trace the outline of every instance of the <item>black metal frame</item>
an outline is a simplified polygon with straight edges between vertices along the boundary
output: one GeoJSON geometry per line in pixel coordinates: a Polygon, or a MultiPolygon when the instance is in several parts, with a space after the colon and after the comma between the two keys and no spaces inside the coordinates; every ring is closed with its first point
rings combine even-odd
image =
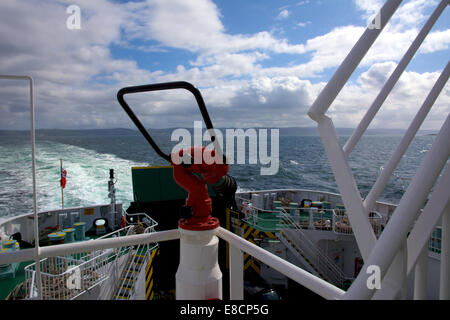
{"type": "Polygon", "coordinates": [[[148,132],[134,113],[124,99],[124,95],[134,93],[138,93],[156,91],[178,89],[185,89],[191,92],[194,96],[196,100],[204,121],[207,129],[214,129],[200,91],[191,84],[184,81],[178,81],[176,82],[172,82],[126,87],[123,88],[118,91],[117,96],[118,101],[132,121],[133,121],[136,126],[156,152],[159,155],[167,161],[171,162],[171,158],[170,155],[164,153],[153,140],[148,132]]]}

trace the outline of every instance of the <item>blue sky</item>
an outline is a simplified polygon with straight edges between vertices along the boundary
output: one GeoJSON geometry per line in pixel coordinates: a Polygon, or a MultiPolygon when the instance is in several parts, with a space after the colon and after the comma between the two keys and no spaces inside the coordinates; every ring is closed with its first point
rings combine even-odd
{"type": "MultiPolygon", "coordinates": [[[[0,74],[31,74],[36,81],[36,128],[91,128],[134,127],[115,99],[117,91],[124,86],[181,80],[190,82],[201,90],[215,126],[268,127],[310,126],[316,125],[305,113],[366,27],[369,19],[377,13],[384,0],[297,0],[293,1],[243,0],[144,0],[140,1],[86,0],[1,0],[0,5],[0,74]],[[81,30],[70,30],[66,27],[67,7],[74,4],[80,7],[81,30]]],[[[438,4],[438,0],[405,0],[328,112],[337,127],[355,127],[427,18],[438,4]]],[[[372,128],[406,128],[442,70],[448,62],[450,41],[450,11],[447,7],[372,124],[372,128]]],[[[199,117],[191,96],[179,91],[161,94],[139,95],[129,98],[130,103],[147,127],[191,126],[199,117]]],[[[2,81],[0,89],[0,129],[25,129],[29,127],[26,100],[26,85],[2,81]]],[[[450,89],[447,83],[422,129],[438,129],[450,112],[450,89]]]]}

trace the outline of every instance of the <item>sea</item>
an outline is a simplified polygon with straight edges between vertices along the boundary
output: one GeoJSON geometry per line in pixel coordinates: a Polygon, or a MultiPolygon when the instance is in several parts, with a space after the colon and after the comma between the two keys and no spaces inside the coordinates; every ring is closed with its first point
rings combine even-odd
{"type": "MultiPolygon", "coordinates": [[[[160,157],[138,131],[125,129],[111,129],[107,130],[38,130],[36,134],[36,171],[38,212],[62,208],[62,194],[60,184],[60,160],[67,172],[66,183],[64,190],[64,208],[105,204],[109,203],[108,190],[109,170],[114,168],[116,180],[116,199],[126,209],[133,200],[131,168],[135,166],[168,165],[166,161],[160,157]]],[[[279,160],[278,171],[272,175],[261,175],[261,168],[268,165],[249,163],[247,150],[245,164],[231,164],[229,173],[237,180],[238,191],[246,191],[291,188],[318,190],[339,193],[334,177],[319,136],[315,135],[279,135],[279,160]]],[[[31,145],[30,131],[0,131],[0,222],[9,217],[33,212],[31,145]]],[[[362,197],[366,196],[401,139],[401,135],[374,134],[364,135],[349,157],[349,163],[362,197]]],[[[398,203],[434,140],[435,135],[417,135],[406,152],[378,201],[398,203]]],[[[176,142],[171,141],[169,131],[161,131],[152,136],[165,153],[169,153],[176,142]]],[[[340,144],[344,145],[349,136],[340,135],[340,144]]]]}

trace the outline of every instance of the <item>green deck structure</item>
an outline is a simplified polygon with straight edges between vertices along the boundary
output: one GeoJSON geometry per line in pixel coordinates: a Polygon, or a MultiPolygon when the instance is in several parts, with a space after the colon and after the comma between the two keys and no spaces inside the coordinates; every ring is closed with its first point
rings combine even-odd
{"type": "MultiPolygon", "coordinates": [[[[132,167],[132,174],[133,196],[135,202],[153,202],[186,199],[189,194],[176,183],[173,177],[173,166],[150,166],[148,167],[132,167]]],[[[208,192],[210,196],[214,196],[215,194],[211,187],[208,184],[208,192]]]]}
{"type": "Polygon", "coordinates": [[[26,261],[20,263],[17,270],[14,278],[6,278],[0,279],[0,300],[5,300],[5,299],[14,288],[25,280],[25,273],[24,268],[28,265],[29,265],[35,262],[33,261],[26,261]]]}

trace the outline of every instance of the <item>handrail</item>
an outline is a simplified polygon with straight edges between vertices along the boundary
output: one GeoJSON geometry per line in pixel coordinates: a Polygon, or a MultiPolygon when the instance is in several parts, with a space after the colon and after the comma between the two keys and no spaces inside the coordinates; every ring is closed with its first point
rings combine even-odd
{"type": "Polygon", "coordinates": [[[36,272],[34,272],[33,271],[32,276],[29,286],[31,289],[29,293],[29,298],[30,300],[33,296],[33,289],[35,280],[35,276],[36,272]]]}
{"type": "Polygon", "coordinates": [[[126,246],[134,245],[180,239],[180,232],[176,229],[173,230],[157,231],[145,234],[131,235],[109,239],[104,239],[93,241],[87,241],[63,244],[40,247],[39,256],[36,256],[34,249],[26,249],[0,254],[0,264],[6,264],[44,258],[54,256],[91,251],[110,248],[117,248],[126,246]]]}
{"type": "MultiPolygon", "coordinates": [[[[339,299],[344,295],[344,291],[322,279],[313,275],[306,271],[296,266],[236,235],[220,227],[217,230],[217,235],[224,240],[241,250],[253,256],[262,262],[275,269],[297,282],[312,290],[326,299],[339,299]]],[[[178,230],[168,230],[155,232],[143,235],[133,235],[111,239],[103,239],[95,241],[88,241],[80,243],[66,244],[52,246],[52,250],[44,252],[43,256],[54,256],[60,254],[65,254],[110,248],[152,243],[159,241],[166,241],[179,239],[180,235],[178,230]]],[[[47,246],[41,249],[48,249],[47,246]]]]}
{"type": "MultiPolygon", "coordinates": [[[[132,260],[128,259],[129,267],[125,266],[123,270],[125,271],[121,273],[124,275],[123,280],[119,280],[119,284],[116,291],[116,300],[117,300],[120,290],[125,286],[129,287],[128,286],[131,282],[135,282],[135,281],[137,277],[137,272],[131,277],[133,278],[127,278],[124,274],[131,270],[131,268],[134,268],[136,263],[139,259],[137,259],[137,254],[142,247],[147,247],[145,257],[143,261],[147,260],[147,258],[149,254],[149,245],[148,243],[146,244],[142,244],[138,246],[134,251],[135,253],[133,257],[133,249],[131,252],[131,259],[132,260]]],[[[144,230],[144,233],[152,232],[154,227],[150,226],[144,230]]],[[[133,294],[134,292],[135,285],[132,286],[132,287],[133,294]]],[[[142,266],[139,268],[139,272],[141,270],[142,266]]],[[[157,243],[155,247],[158,245],[157,243]]]]}
{"type": "MultiPolygon", "coordinates": [[[[143,215],[146,218],[152,223],[151,227],[154,229],[158,224],[157,222],[144,212],[140,213],[131,213],[131,214],[122,209],[122,212],[125,213],[126,216],[131,217],[143,215]]],[[[138,224],[138,222],[136,223],[131,223],[129,224],[134,225],[138,224]]]]}
{"type": "Polygon", "coordinates": [[[127,225],[129,226],[126,226],[115,231],[111,233],[106,234],[95,239],[92,240],[96,241],[101,239],[110,238],[108,237],[113,237],[114,235],[119,233],[123,231],[131,228],[131,225],[127,225]]]}
{"type": "MultiPolygon", "coordinates": [[[[317,263],[314,265],[323,273],[327,276],[333,279],[335,284],[342,285],[342,283],[345,278],[345,276],[341,269],[332,261],[330,257],[326,254],[315,244],[309,238],[302,229],[283,208],[279,208],[281,209],[281,217],[287,222],[289,226],[293,226],[296,231],[296,235],[297,239],[292,239],[296,241],[296,245],[301,246],[303,250],[310,250],[310,258],[314,258],[317,263]]],[[[288,237],[288,233],[284,232],[288,237]]]]}
{"type": "MultiPolygon", "coordinates": [[[[41,275],[45,275],[51,278],[60,278],[65,279],[67,275],[71,275],[75,269],[97,271],[102,268],[107,260],[111,252],[110,250],[101,250],[92,252],[88,255],[86,260],[82,258],[56,257],[68,263],[77,263],[76,265],[72,265],[72,268],[68,268],[63,270],[58,270],[59,272],[55,274],[52,274],[48,272],[43,272],[41,269],[41,275]]],[[[32,297],[33,293],[34,278],[37,268],[36,263],[32,263],[24,268],[25,273],[31,273],[32,277],[30,284],[29,291],[29,296],[32,297]]],[[[97,284],[107,279],[110,275],[107,275],[102,271],[94,283],[97,284]]],[[[74,296],[70,296],[70,299],[74,299],[89,288],[86,288],[80,292],[77,292],[74,296]]],[[[53,296],[60,296],[62,292],[53,291],[53,296]]],[[[43,263],[51,257],[49,257],[39,261],[39,265],[43,263]]],[[[42,295],[40,298],[43,299],[42,295]]]]}
{"type": "MultiPolygon", "coordinates": [[[[63,276],[66,274],[72,273],[75,268],[83,269],[83,267],[99,259],[104,255],[109,255],[111,252],[104,249],[99,249],[101,250],[96,250],[90,253],[87,257],[89,259],[85,260],[86,256],[78,258],[70,259],[72,261],[83,261],[80,263],[78,263],[71,268],[66,270],[57,276],[63,276]]],[[[36,263],[33,263],[25,267],[25,271],[31,272],[32,276],[31,281],[27,283],[29,291],[29,297],[32,298],[33,292],[33,288],[35,281],[35,272],[37,271],[31,269],[33,268],[35,269],[36,263]]],[[[123,231],[128,229],[128,232],[132,226],[130,225],[123,228],[117,230],[111,233],[106,234],[92,241],[97,241],[101,239],[111,238],[123,231]]],[[[115,257],[114,260],[117,260],[122,254],[124,251],[123,249],[113,253],[115,257]]],[[[40,260],[40,264],[41,263],[50,257],[40,260]]],[[[110,276],[103,279],[104,280],[110,276]]],[[[72,297],[72,299],[76,297],[72,297]]]]}
{"type": "MultiPolygon", "coordinates": [[[[332,282],[341,286],[346,277],[340,268],[333,262],[329,256],[325,253],[314,243],[310,239],[303,230],[303,229],[287,212],[285,207],[279,207],[275,208],[275,211],[262,209],[253,205],[251,207],[251,211],[248,217],[242,220],[251,225],[256,225],[258,228],[265,229],[257,224],[260,220],[277,221],[276,230],[280,232],[279,238],[283,234],[290,238],[290,240],[295,242],[296,246],[301,247],[303,251],[307,251],[308,257],[315,260],[314,266],[319,269],[318,271],[328,277],[332,282]],[[273,217],[269,219],[261,218],[258,215],[259,212],[264,213],[272,213],[273,217]],[[301,240],[294,239],[290,236],[288,230],[288,229],[293,228],[296,232],[295,238],[299,238],[301,240]]],[[[334,213],[334,210],[330,209],[334,213]]]]}
{"type": "MultiPolygon", "coordinates": [[[[314,267],[318,268],[318,271],[334,283],[341,286],[346,277],[340,268],[333,262],[329,256],[320,249],[317,245],[313,243],[303,230],[303,229],[286,211],[285,207],[278,207],[274,211],[262,209],[252,205],[252,211],[248,217],[242,220],[251,225],[258,225],[259,220],[265,220],[283,222],[276,225],[276,230],[280,232],[279,238],[283,236],[283,234],[291,240],[295,242],[297,247],[301,247],[302,251],[306,251],[309,258],[315,261],[314,267]],[[267,219],[258,217],[258,212],[273,213],[273,218],[267,219]],[[288,228],[292,228],[297,231],[294,239],[289,235],[288,228]],[[255,223],[255,215],[257,220],[255,223]],[[300,241],[297,240],[299,237],[300,241]]],[[[334,229],[334,225],[332,225],[330,229],[334,229]]],[[[334,216],[334,210],[330,209],[333,213],[334,216]]],[[[259,228],[263,227],[257,226],[259,228]]]]}
{"type": "MultiPolygon", "coordinates": [[[[29,95],[30,99],[30,122],[31,142],[32,164],[32,174],[33,206],[33,212],[35,220],[33,226],[35,241],[35,245],[34,249],[35,253],[35,256],[39,257],[39,236],[38,217],[37,194],[36,169],[36,163],[35,140],[35,117],[34,94],[34,81],[32,77],[27,75],[0,75],[0,79],[6,79],[25,80],[29,81],[29,85],[30,91],[29,95]]],[[[39,297],[42,294],[40,276],[40,271],[38,265],[37,274],[37,283],[39,297]]],[[[35,262],[38,262],[40,259],[36,258],[35,262]]]]}
{"type": "Polygon", "coordinates": [[[231,232],[219,226],[217,233],[217,236],[226,241],[233,246],[245,252],[274,269],[316,293],[326,299],[341,299],[345,292],[324,280],[281,258],[254,244],[231,232]]]}

